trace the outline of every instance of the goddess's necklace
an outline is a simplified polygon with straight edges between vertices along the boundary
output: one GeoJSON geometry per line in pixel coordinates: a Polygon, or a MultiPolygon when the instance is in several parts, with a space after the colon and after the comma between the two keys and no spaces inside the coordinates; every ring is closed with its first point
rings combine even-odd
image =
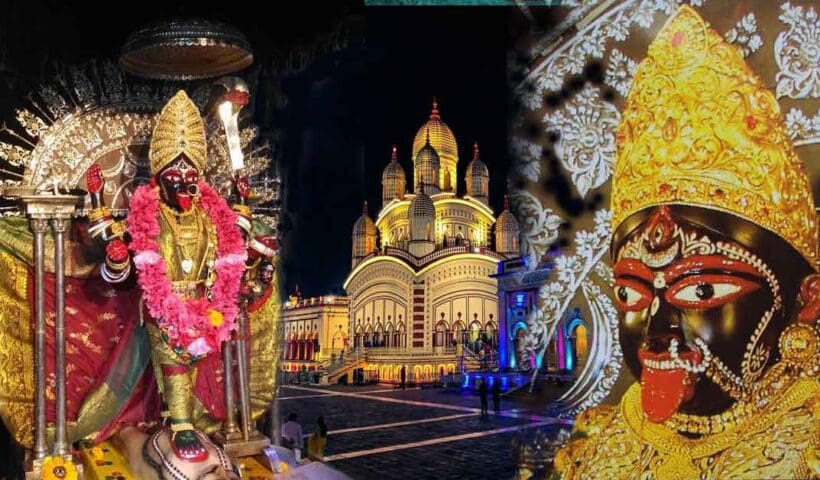
{"type": "Polygon", "coordinates": [[[164,204],[161,204],[161,211],[166,223],[173,232],[174,237],[181,269],[187,275],[193,270],[194,262],[190,255],[185,251],[185,247],[195,246],[202,230],[202,223],[201,216],[196,214],[196,204],[192,205],[191,209],[183,212],[179,212],[164,204]],[[193,220],[192,224],[184,225],[180,223],[181,219],[192,216],[193,220]]]}

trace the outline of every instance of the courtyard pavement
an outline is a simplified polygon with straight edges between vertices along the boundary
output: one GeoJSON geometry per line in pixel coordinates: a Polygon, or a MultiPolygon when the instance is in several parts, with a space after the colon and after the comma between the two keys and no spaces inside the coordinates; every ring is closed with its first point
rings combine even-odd
{"type": "Polygon", "coordinates": [[[549,428],[560,421],[543,416],[519,401],[502,397],[501,412],[493,414],[490,398],[490,415],[481,416],[479,398],[475,393],[450,391],[442,389],[418,389],[398,390],[388,386],[335,386],[288,387],[280,388],[280,412],[284,416],[295,412],[306,436],[313,432],[317,415],[323,415],[329,430],[326,457],[326,462],[357,480],[419,479],[454,480],[511,479],[515,471],[511,443],[514,438],[532,434],[536,428],[549,428]]]}

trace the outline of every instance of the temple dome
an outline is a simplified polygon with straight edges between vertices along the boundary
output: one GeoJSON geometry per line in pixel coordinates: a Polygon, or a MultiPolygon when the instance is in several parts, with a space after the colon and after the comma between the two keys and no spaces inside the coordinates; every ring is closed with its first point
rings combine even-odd
{"type": "Polygon", "coordinates": [[[397,198],[402,199],[405,193],[406,181],[405,171],[398,162],[397,157],[396,145],[393,146],[391,161],[384,169],[382,175],[383,197],[383,204],[397,198]]]}
{"type": "Polygon", "coordinates": [[[358,260],[368,255],[376,250],[376,242],[377,228],[373,220],[369,217],[367,209],[367,203],[365,201],[362,216],[354,223],[352,234],[352,252],[354,267],[358,260]]]}
{"type": "Polygon", "coordinates": [[[413,144],[413,158],[416,158],[418,154],[424,147],[427,142],[427,136],[429,132],[429,143],[437,152],[441,160],[440,176],[437,183],[442,190],[455,190],[453,183],[457,177],[456,167],[458,160],[458,148],[455,136],[447,124],[442,121],[438,109],[438,103],[434,100],[431,114],[428,121],[419,128],[415,136],[413,144]],[[445,172],[447,172],[451,181],[451,185],[446,185],[445,178],[445,172]]]}
{"type": "Polygon", "coordinates": [[[424,249],[413,248],[414,242],[422,242],[429,244],[430,252],[434,246],[435,238],[436,208],[433,204],[433,200],[423,190],[420,185],[416,190],[416,195],[410,203],[410,205],[407,209],[407,217],[410,223],[410,252],[417,256],[424,250],[424,254],[429,253],[426,244],[424,249]]]}
{"type": "Polygon", "coordinates": [[[433,194],[440,192],[439,174],[440,168],[440,158],[438,153],[428,140],[419,151],[415,158],[414,165],[414,183],[423,187],[424,193],[433,194]]]}
{"type": "Polygon", "coordinates": [[[487,205],[489,200],[488,198],[489,172],[485,163],[480,159],[478,146],[475,142],[473,158],[467,167],[465,179],[467,196],[468,195],[487,205]]]}
{"type": "Polygon", "coordinates": [[[496,244],[495,246],[497,252],[508,256],[517,255],[519,251],[519,245],[520,227],[516,218],[510,210],[509,201],[505,196],[504,209],[497,219],[495,227],[496,244]]]}

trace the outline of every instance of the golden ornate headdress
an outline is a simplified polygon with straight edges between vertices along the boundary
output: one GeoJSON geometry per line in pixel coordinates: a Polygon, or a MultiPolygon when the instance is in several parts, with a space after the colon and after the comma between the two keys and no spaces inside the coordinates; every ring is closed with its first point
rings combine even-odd
{"type": "Polygon", "coordinates": [[[617,133],[617,149],[612,190],[613,229],[638,210],[663,204],[691,205],[727,212],[748,220],[780,236],[815,266],[817,257],[814,202],[805,167],[795,153],[786,131],[777,100],[746,64],[737,48],[727,43],[691,7],[683,6],[668,21],[649,48],[647,56],[638,68],[617,133]]]}
{"type": "Polygon", "coordinates": [[[204,123],[196,106],[182,89],[163,107],[155,126],[151,140],[149,154],[151,174],[154,175],[183,153],[201,173],[205,170],[207,154],[205,128],[204,123]]]}

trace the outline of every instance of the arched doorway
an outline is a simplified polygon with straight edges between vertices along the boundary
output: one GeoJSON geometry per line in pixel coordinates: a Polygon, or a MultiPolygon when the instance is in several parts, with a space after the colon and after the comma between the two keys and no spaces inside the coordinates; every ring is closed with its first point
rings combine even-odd
{"type": "Polygon", "coordinates": [[[363,344],[362,342],[363,338],[362,329],[361,325],[358,325],[355,332],[354,339],[354,348],[361,348],[363,344]]]}
{"type": "Polygon", "coordinates": [[[511,354],[510,364],[512,368],[521,371],[527,371],[532,368],[529,357],[530,357],[526,343],[526,338],[528,330],[526,325],[523,321],[519,321],[512,327],[512,336],[513,348],[511,354]]]}
{"type": "Polygon", "coordinates": [[[403,322],[399,322],[396,332],[394,334],[394,341],[395,347],[400,348],[406,348],[406,331],[405,326],[403,322]]]}
{"type": "Polygon", "coordinates": [[[380,322],[376,327],[373,337],[372,347],[383,347],[384,345],[383,325],[380,322]]]}
{"type": "Polygon", "coordinates": [[[346,341],[345,335],[340,328],[337,332],[336,331],[331,339],[331,350],[334,354],[338,350],[340,350],[344,348],[346,341]]]}
{"type": "Polygon", "coordinates": [[[470,323],[469,332],[469,340],[471,349],[477,352],[479,349],[479,341],[481,333],[482,328],[480,323],[476,320],[470,323]]]}
{"type": "Polygon", "coordinates": [[[585,324],[581,318],[574,318],[567,327],[567,348],[565,365],[568,370],[575,370],[582,366],[586,360],[589,352],[588,337],[588,331],[585,324]]]}
{"type": "Polygon", "coordinates": [[[388,323],[385,331],[384,336],[385,347],[395,347],[395,341],[394,337],[395,333],[394,331],[394,327],[392,323],[388,323]]]}
{"type": "Polygon", "coordinates": [[[446,340],[448,327],[446,321],[442,319],[436,324],[435,328],[435,332],[433,338],[433,346],[437,348],[440,347],[444,347],[446,344],[446,340]]]}

